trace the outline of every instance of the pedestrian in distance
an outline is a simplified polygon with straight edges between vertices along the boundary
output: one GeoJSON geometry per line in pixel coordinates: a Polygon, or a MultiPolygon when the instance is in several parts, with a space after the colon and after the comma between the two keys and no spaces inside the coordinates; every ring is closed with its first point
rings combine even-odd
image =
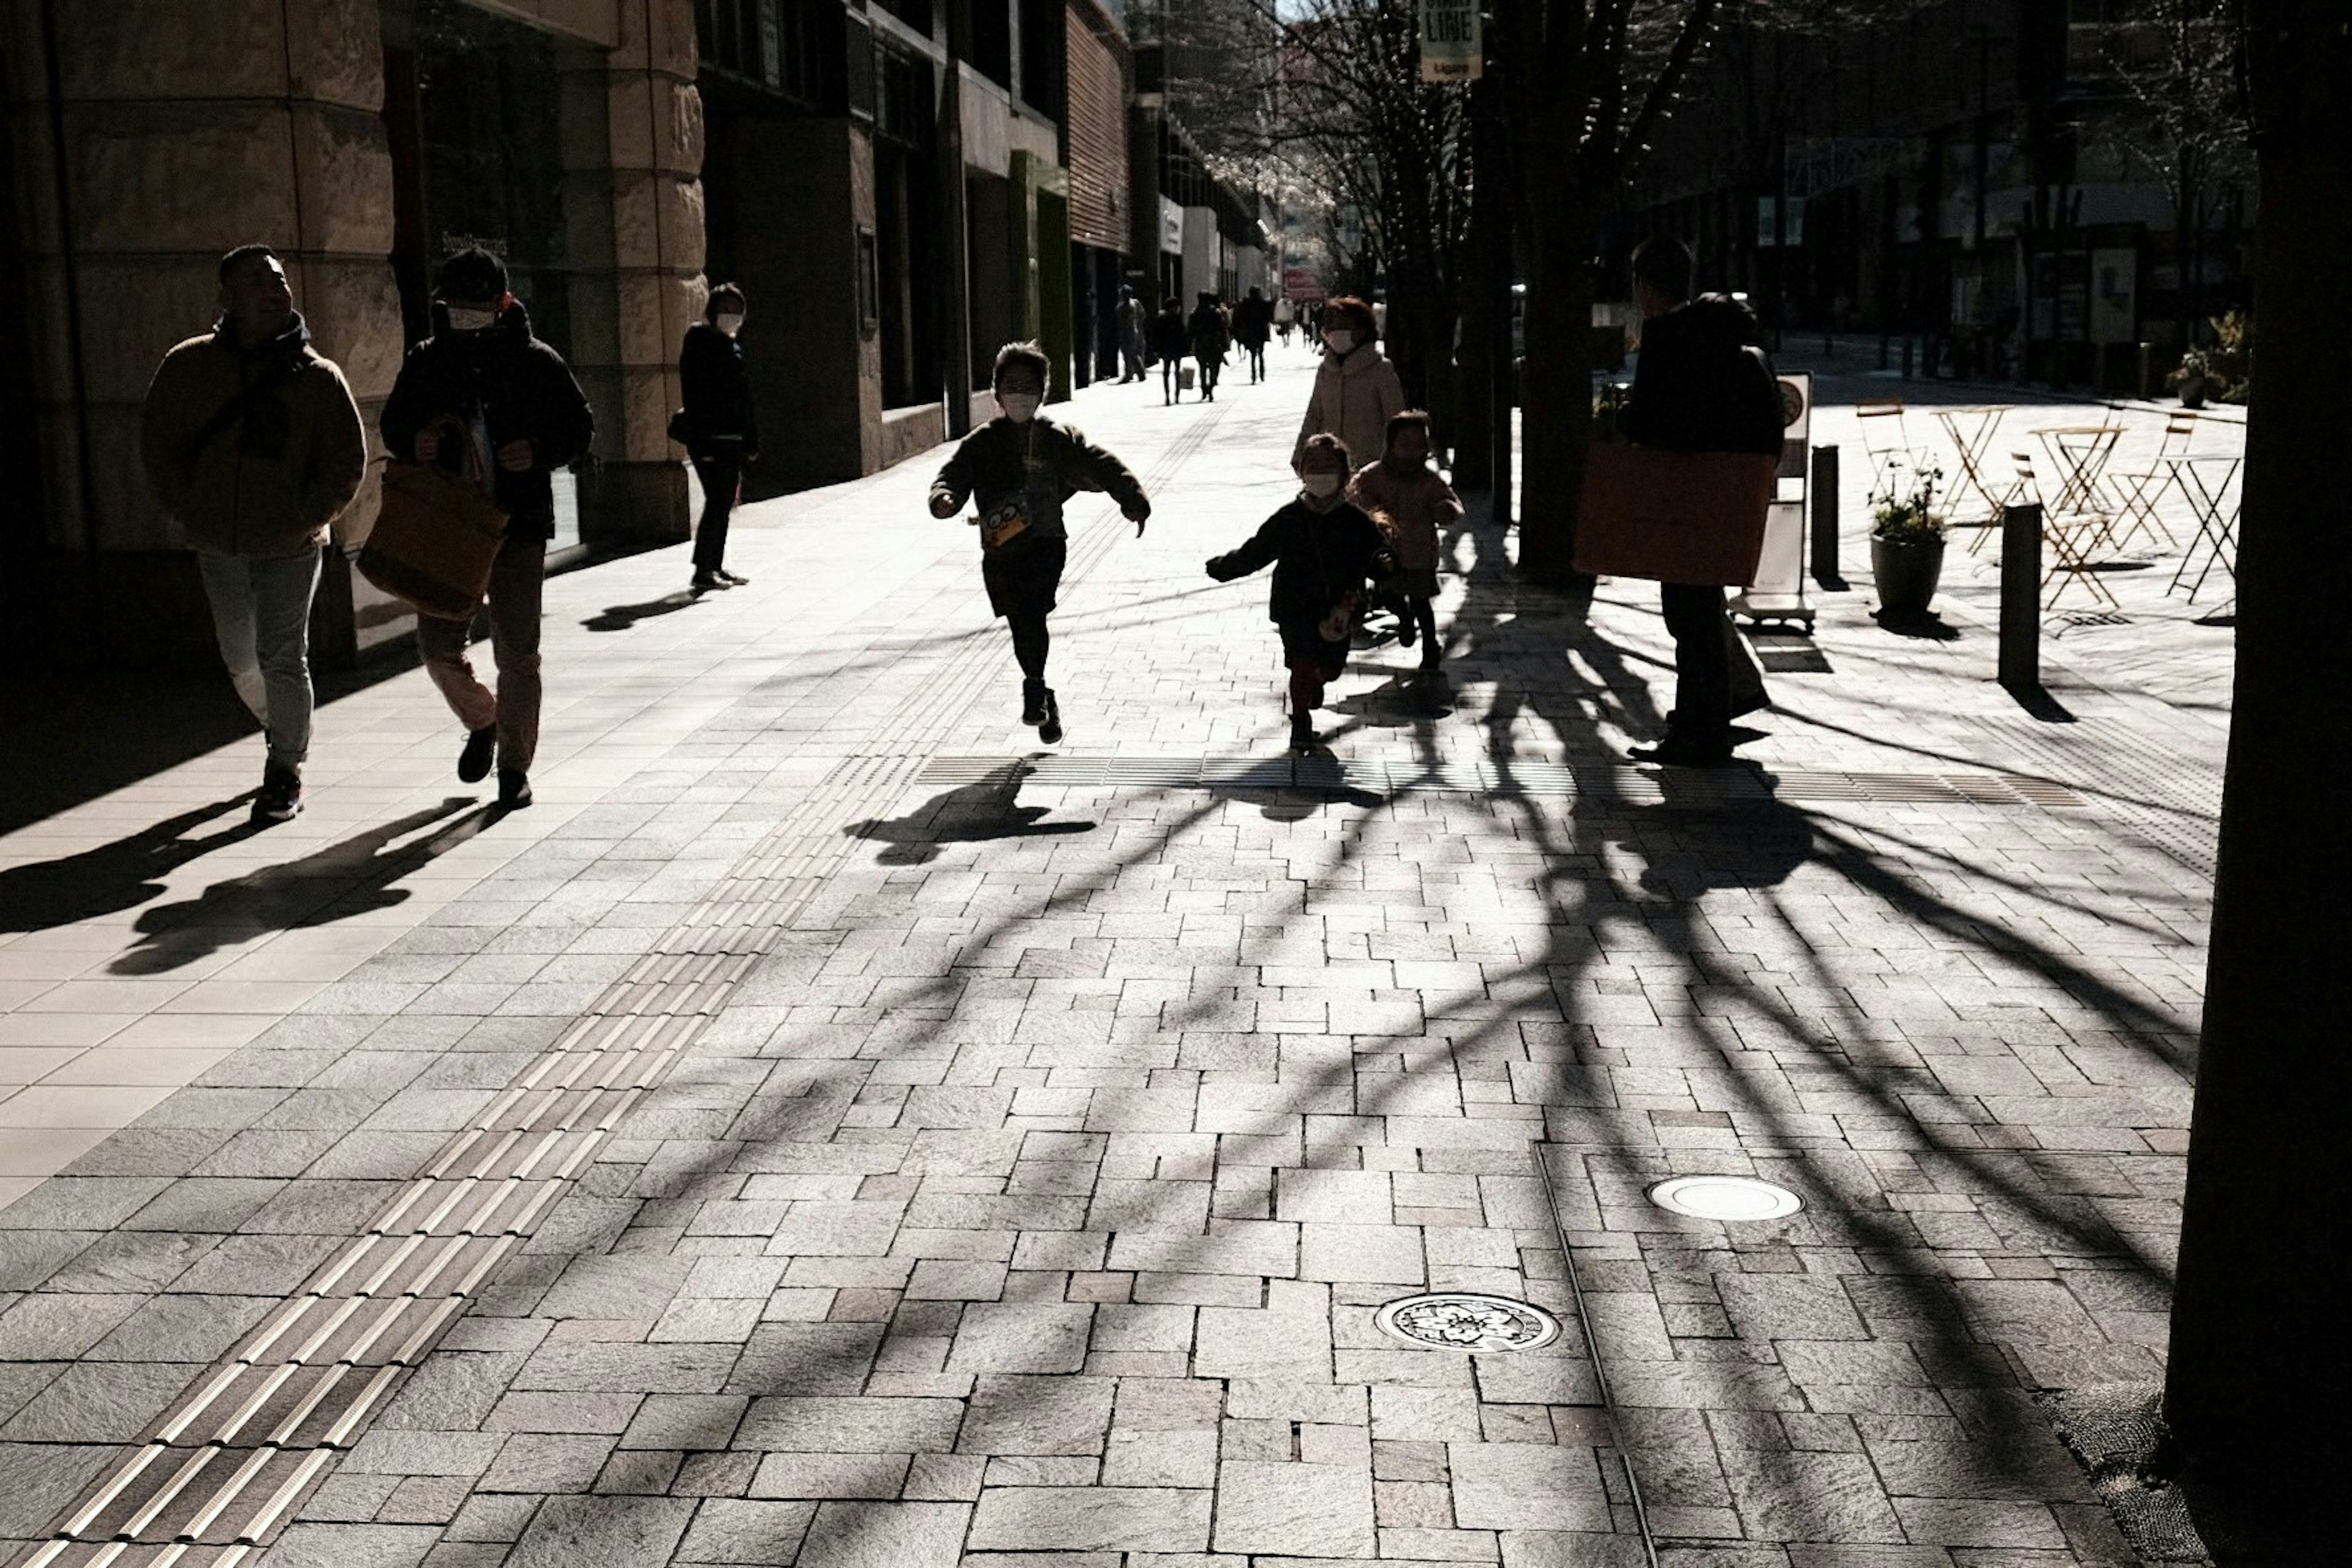
{"type": "Polygon", "coordinates": [[[678,363],[683,399],[680,426],[703,495],[703,508],[693,547],[691,589],[697,593],[746,584],[750,580],[725,568],[724,560],[730,514],[740,501],[743,473],[761,455],[757,416],[740,335],[747,315],[747,296],[738,285],[725,282],[711,289],[703,321],[688,329],[678,363]]]}
{"type": "Polygon", "coordinates": [[[1272,310],[1274,328],[1286,350],[1289,349],[1297,320],[1297,307],[1286,293],[1274,300],[1272,310]]]}
{"type": "Polygon", "coordinates": [[[1265,351],[1273,330],[1273,307],[1257,288],[1252,287],[1234,310],[1234,340],[1244,353],[1253,384],[1263,383],[1265,375],[1265,351]]]}
{"type": "Polygon", "coordinates": [[[1119,289],[1115,321],[1123,359],[1123,372],[1119,384],[1145,381],[1147,377],[1147,311],[1131,286],[1122,285],[1119,289]]]}
{"type": "Polygon", "coordinates": [[[1325,353],[1301,426],[1293,465],[1303,455],[1306,442],[1318,432],[1335,435],[1350,452],[1375,453],[1384,450],[1389,421],[1406,406],[1402,384],[1394,367],[1375,345],[1376,331],[1372,309],[1359,298],[1344,297],[1328,301],[1323,311],[1325,353]]]}
{"type": "Polygon", "coordinates": [[[1213,401],[1230,341],[1226,320],[1216,294],[1204,290],[1198,295],[1197,303],[1188,323],[1192,352],[1198,365],[1202,401],[1213,401]]]}
{"type": "MultiPolygon", "coordinates": [[[[1778,458],[1785,441],[1778,380],[1760,345],[1761,331],[1745,304],[1722,294],[1690,298],[1696,267],[1691,250],[1678,239],[1660,236],[1637,246],[1632,260],[1635,301],[1645,316],[1633,382],[1616,420],[1619,434],[1635,444],[1685,452],[1746,452],[1778,458]]],[[[1634,759],[1685,766],[1717,766],[1730,758],[1731,674],[1728,649],[1732,636],[1721,585],[1661,583],[1662,613],[1675,646],[1676,695],[1666,734],[1655,744],[1633,750],[1634,759]]]]}
{"type": "Polygon", "coordinates": [[[1461,501],[1444,479],[1431,468],[1431,416],[1420,410],[1404,410],[1390,419],[1382,458],[1360,469],[1349,486],[1349,498],[1381,527],[1398,566],[1384,586],[1398,615],[1397,642],[1407,648],[1422,643],[1421,670],[1425,677],[1440,671],[1442,654],[1433,612],[1443,530],[1465,515],[1461,501]]]}
{"type": "Polygon", "coordinates": [[[940,520],[956,516],[968,500],[974,501],[982,550],[982,574],[993,614],[1006,620],[1023,681],[1022,723],[1036,728],[1045,744],[1059,743],[1064,732],[1055,693],[1046,683],[1050,637],[1048,624],[1068,554],[1064,504],[1079,489],[1109,493],[1140,537],[1152,508],[1137,478],[1118,458],[1038,411],[1049,385],[1050,362],[1038,343],[1007,343],[996,357],[992,385],[1002,414],[968,436],[941,468],[930,491],[929,509],[940,520]]]}
{"type": "Polygon", "coordinates": [[[433,336],[411,348],[379,421],[386,447],[454,473],[480,472],[494,504],[509,517],[486,591],[498,687],[494,694],[477,679],[466,652],[472,619],[418,616],[417,640],[425,668],[467,731],[458,762],[458,777],[470,784],[488,775],[495,752],[499,806],[516,810],[532,802],[529,771],[536,755],[541,703],[541,629],[545,551],[555,523],[551,474],[586,455],[594,431],[592,410],[562,355],[533,333],[527,309],[509,292],[505,264],[484,249],[472,247],[447,258],[438,271],[433,336]]]}
{"type": "Polygon", "coordinates": [[[1160,361],[1163,384],[1163,406],[1181,403],[1181,363],[1192,352],[1191,335],[1179,301],[1175,297],[1165,298],[1159,316],[1152,322],[1151,347],[1160,361]]]}
{"type": "Polygon", "coordinates": [[[213,329],[171,348],[153,374],[142,408],[142,457],[154,495],[194,552],[225,664],[240,700],[266,731],[267,752],[262,783],[250,809],[255,823],[286,822],[300,812],[315,700],[308,663],[309,617],[332,524],[357,497],[367,470],[364,425],[341,370],[315,351],[278,257],[257,243],[231,250],[217,266],[219,313],[213,329]]]}
{"type": "Polygon", "coordinates": [[[1208,575],[1223,583],[1273,565],[1268,616],[1278,630],[1288,682],[1292,751],[1303,756],[1318,744],[1311,712],[1323,700],[1327,684],[1343,673],[1356,616],[1364,602],[1367,580],[1391,574],[1396,563],[1380,528],[1343,493],[1350,472],[1349,452],[1336,437],[1319,433],[1305,442],[1297,468],[1302,484],[1297,497],[1275,513],[1238,549],[1206,563],[1208,575]]]}

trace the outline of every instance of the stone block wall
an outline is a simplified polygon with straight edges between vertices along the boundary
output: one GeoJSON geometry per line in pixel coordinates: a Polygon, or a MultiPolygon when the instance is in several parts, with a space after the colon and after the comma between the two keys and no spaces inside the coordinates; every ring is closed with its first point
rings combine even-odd
{"type": "MultiPolygon", "coordinates": [[[[149,497],[138,457],[140,410],[154,364],[173,342],[208,329],[215,311],[217,257],[249,240],[278,248],[320,352],[343,365],[372,433],[405,347],[394,271],[394,177],[382,114],[384,89],[379,0],[106,0],[106,4],[0,0],[13,165],[5,174],[16,211],[51,551],[78,553],[94,531],[110,601],[130,605],[190,602],[178,577],[194,578],[176,531],[149,497]],[[69,223],[60,215],[47,64],[53,47],[58,69],[69,223]],[[80,364],[70,363],[68,269],[79,301],[80,364]],[[92,448],[85,466],[77,441],[86,426],[92,448]]],[[[598,459],[582,494],[591,540],[671,540],[687,533],[685,479],[663,430],[676,401],[675,345],[702,308],[701,132],[692,0],[475,0],[486,8],[544,26],[566,42],[566,163],[582,254],[607,258],[581,279],[573,304],[584,347],[578,368],[599,412],[598,459]]],[[[405,623],[355,579],[322,593],[319,651],[329,660],[399,635],[405,623]]],[[[210,634],[199,615],[187,623],[96,630],[99,644],[148,657],[202,648],[210,634]]],[[[375,510],[372,486],[342,526],[362,538],[375,510]]]]}

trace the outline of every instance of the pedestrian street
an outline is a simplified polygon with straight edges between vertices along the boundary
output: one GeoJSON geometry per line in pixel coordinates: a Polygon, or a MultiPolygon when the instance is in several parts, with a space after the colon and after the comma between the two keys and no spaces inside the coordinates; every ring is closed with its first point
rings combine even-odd
{"type": "Polygon", "coordinates": [[[623,557],[549,579],[536,804],[505,814],[452,772],[459,736],[424,671],[408,667],[319,708],[300,817],[245,828],[258,738],[201,752],[0,837],[0,1548],[12,1564],[1223,1568],[1365,1562],[1532,1567],[2127,1564],[2135,1554],[2053,1423],[2073,1399],[2149,1396],[2161,1380],[2225,718],[2139,689],[2126,640],[2047,671],[2068,723],[2034,717],[1996,685],[1987,623],[1917,638],[1876,625],[1866,587],[1816,595],[1815,637],[1759,638],[1772,700],[1727,770],[1656,770],[1623,760],[1670,706],[1674,668],[1652,584],[1604,579],[1588,603],[1519,586],[1481,498],[1444,545],[1441,682],[1381,634],[1330,687],[1320,752],[1291,756],[1265,579],[1205,574],[1298,488],[1287,466],[1314,361],[1277,347],[1269,381],[1165,408],[1156,386],[1097,385],[1047,409],[1126,459],[1154,502],[1142,536],[1099,495],[1074,499],[1053,656],[1066,742],[1040,746],[966,526],[925,510],[940,453],[739,512],[729,558],[747,584],[694,595],[683,546],[623,557]]]}

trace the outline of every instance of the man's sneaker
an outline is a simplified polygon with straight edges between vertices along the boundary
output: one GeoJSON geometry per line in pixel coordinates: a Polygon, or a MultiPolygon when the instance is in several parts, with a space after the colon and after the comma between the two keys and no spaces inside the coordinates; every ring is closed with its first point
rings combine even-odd
{"type": "Polygon", "coordinates": [[[1045,689],[1043,695],[1043,718],[1039,725],[1040,740],[1048,744],[1057,744],[1062,741],[1064,733],[1055,693],[1049,689],[1045,689]]]}
{"type": "Polygon", "coordinates": [[[715,591],[728,585],[721,582],[716,574],[698,571],[691,579],[690,591],[697,593],[715,591]]]}
{"type": "Polygon", "coordinates": [[[457,766],[457,776],[466,784],[478,783],[488,776],[494,758],[498,727],[494,723],[469,732],[462,749],[457,766]]]}
{"type": "Polygon", "coordinates": [[[746,585],[751,581],[747,577],[724,569],[720,569],[714,572],[713,575],[722,584],[729,586],[746,585]]]}
{"type": "Polygon", "coordinates": [[[294,770],[273,763],[266,766],[263,782],[251,808],[251,819],[256,823],[289,821],[302,810],[302,785],[299,774],[294,770]]]}
{"type": "Polygon", "coordinates": [[[1411,648],[1415,645],[1418,636],[1418,629],[1415,618],[1411,609],[1407,608],[1399,614],[1396,633],[1397,643],[1402,647],[1411,648]]]}
{"type": "Polygon", "coordinates": [[[525,808],[532,804],[533,795],[527,773],[521,769],[503,767],[499,770],[499,806],[509,810],[525,808]]]}
{"type": "Polygon", "coordinates": [[[1023,707],[1021,722],[1033,728],[1044,724],[1046,716],[1048,689],[1042,681],[1024,680],[1023,685],[1023,707]]]}

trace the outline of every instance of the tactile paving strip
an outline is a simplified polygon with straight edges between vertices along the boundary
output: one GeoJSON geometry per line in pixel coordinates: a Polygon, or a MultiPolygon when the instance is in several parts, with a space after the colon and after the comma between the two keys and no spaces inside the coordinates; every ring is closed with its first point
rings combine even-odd
{"type": "MultiPolygon", "coordinates": [[[[652,1091],[858,844],[844,825],[881,813],[918,777],[920,752],[851,757],[809,792],[652,951],[642,957],[432,1161],[370,1226],[278,1309],[79,1500],[48,1540],[20,1560],[23,1568],[234,1568],[267,1547],[309,1491],[518,1247],[526,1242],[632,1111],[652,1091]]],[[[887,728],[919,746],[945,733],[999,671],[987,661],[961,660],[897,706],[887,728]]],[[[1124,526],[1113,512],[1080,538],[1069,577],[1099,563],[1124,526]]],[[[1162,479],[1209,438],[1213,412],[1164,455],[1149,478],[1162,479]]]]}
{"type": "Polygon", "coordinates": [[[1701,808],[1800,801],[1885,804],[1953,804],[2069,808],[2085,804],[2073,789],[2045,780],[1993,772],[1885,773],[1798,770],[1772,773],[1748,770],[1671,771],[1533,761],[1499,765],[1469,758],[1426,763],[1330,758],[1136,757],[1056,754],[1024,757],[941,756],[924,763],[915,781],[923,785],[1297,791],[1391,798],[1430,792],[1538,797],[1589,797],[1620,803],[1701,808]]]}

